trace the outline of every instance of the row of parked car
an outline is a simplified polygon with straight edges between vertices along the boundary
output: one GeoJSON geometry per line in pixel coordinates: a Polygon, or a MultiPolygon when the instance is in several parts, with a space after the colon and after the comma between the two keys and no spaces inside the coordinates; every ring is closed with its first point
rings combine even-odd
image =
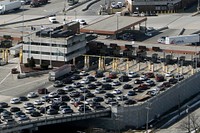
{"type": "Polygon", "coordinates": [[[20,121],[29,119],[33,117],[38,117],[44,115],[66,114],[70,113],[81,112],[86,112],[96,110],[101,110],[106,108],[110,106],[133,105],[140,101],[133,97],[142,93],[146,95],[153,96],[157,95],[161,91],[162,91],[181,80],[185,77],[181,74],[166,73],[165,75],[157,74],[152,72],[148,72],[140,74],[136,72],[131,72],[120,74],[114,72],[110,72],[107,76],[104,72],[99,71],[92,75],[84,71],[79,72],[81,73],[76,73],[68,77],[67,79],[70,79],[70,82],[64,82],[65,79],[60,81],[56,81],[53,85],[55,88],[55,90],[51,91],[45,88],[38,88],[37,92],[29,92],[26,96],[22,96],[11,98],[10,103],[0,102],[0,114],[2,122],[12,121],[15,119],[20,121]],[[162,82],[162,84],[159,83],[162,82]]]}

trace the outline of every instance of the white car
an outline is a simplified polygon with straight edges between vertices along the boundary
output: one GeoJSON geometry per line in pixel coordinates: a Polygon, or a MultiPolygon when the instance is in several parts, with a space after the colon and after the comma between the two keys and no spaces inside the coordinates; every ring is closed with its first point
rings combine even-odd
{"type": "Polygon", "coordinates": [[[82,84],[86,84],[90,83],[89,79],[85,78],[81,80],[80,83],[82,84]]]}
{"type": "Polygon", "coordinates": [[[148,79],[145,75],[142,75],[139,79],[139,80],[144,81],[148,79]]]}
{"type": "Polygon", "coordinates": [[[117,86],[121,85],[121,82],[119,81],[114,81],[110,84],[113,86],[117,86]]]}
{"type": "Polygon", "coordinates": [[[65,86],[63,89],[63,90],[68,91],[73,91],[75,89],[71,86],[65,86]]]}
{"type": "Polygon", "coordinates": [[[38,99],[39,100],[36,100],[32,103],[35,105],[42,105],[44,102],[43,101],[38,99]]]}
{"type": "Polygon", "coordinates": [[[122,94],[122,91],[118,89],[116,89],[112,91],[112,94],[122,94]]]}
{"type": "Polygon", "coordinates": [[[38,97],[38,94],[35,92],[29,92],[27,95],[28,98],[33,98],[38,97]]]}
{"type": "Polygon", "coordinates": [[[20,98],[16,97],[14,99],[13,97],[10,101],[11,104],[16,104],[21,102],[20,98]]]}
{"type": "Polygon", "coordinates": [[[172,77],[173,75],[173,73],[169,72],[168,72],[164,75],[167,77],[172,77]]]}
{"type": "Polygon", "coordinates": [[[184,79],[184,76],[181,74],[177,74],[176,76],[175,74],[175,79],[177,79],[179,81],[184,79]]]}
{"type": "Polygon", "coordinates": [[[159,43],[160,43],[164,44],[165,42],[165,38],[167,37],[163,36],[161,37],[156,41],[159,43]]]}
{"type": "Polygon", "coordinates": [[[86,21],[82,19],[74,19],[76,20],[72,20],[80,23],[80,25],[87,25],[86,21]]]}
{"type": "Polygon", "coordinates": [[[126,75],[130,78],[133,78],[138,76],[138,73],[134,72],[130,72],[126,75]]]}
{"type": "Polygon", "coordinates": [[[89,74],[85,71],[82,71],[78,74],[81,76],[85,76],[89,74]]]}
{"type": "Polygon", "coordinates": [[[54,98],[58,96],[58,93],[54,91],[48,94],[49,98],[54,98]]]}

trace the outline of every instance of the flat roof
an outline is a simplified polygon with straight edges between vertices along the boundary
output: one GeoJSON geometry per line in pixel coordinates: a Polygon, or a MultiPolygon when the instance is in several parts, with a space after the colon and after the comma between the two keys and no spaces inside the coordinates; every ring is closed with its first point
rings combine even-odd
{"type": "Polygon", "coordinates": [[[139,17],[127,16],[123,16],[113,15],[106,18],[96,22],[88,25],[80,29],[80,32],[89,33],[103,34],[108,35],[113,35],[119,32],[129,28],[146,21],[148,19],[145,17],[139,17]]]}

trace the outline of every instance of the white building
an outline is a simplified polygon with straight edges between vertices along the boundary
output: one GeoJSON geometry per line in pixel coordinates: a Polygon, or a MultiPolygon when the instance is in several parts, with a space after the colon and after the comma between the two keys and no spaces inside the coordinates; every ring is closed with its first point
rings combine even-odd
{"type": "Polygon", "coordinates": [[[29,35],[23,38],[24,42],[23,47],[23,63],[27,63],[27,58],[29,58],[33,57],[35,60],[36,64],[47,63],[51,66],[60,66],[73,59],[81,55],[86,53],[87,49],[86,44],[86,38],[85,40],[86,35],[84,33],[80,33],[72,36],[66,37],[59,37],[55,38],[49,37],[43,37],[37,36],[34,34],[29,35]]]}

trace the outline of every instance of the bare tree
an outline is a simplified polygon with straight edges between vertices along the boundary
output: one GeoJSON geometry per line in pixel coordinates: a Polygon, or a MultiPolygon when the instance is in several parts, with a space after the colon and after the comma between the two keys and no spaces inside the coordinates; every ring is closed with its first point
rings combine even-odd
{"type": "Polygon", "coordinates": [[[186,130],[187,131],[190,133],[192,131],[198,131],[200,128],[200,122],[199,124],[200,120],[199,116],[194,113],[190,113],[192,114],[188,114],[186,119],[185,119],[181,122],[180,127],[182,130],[186,130]]]}

